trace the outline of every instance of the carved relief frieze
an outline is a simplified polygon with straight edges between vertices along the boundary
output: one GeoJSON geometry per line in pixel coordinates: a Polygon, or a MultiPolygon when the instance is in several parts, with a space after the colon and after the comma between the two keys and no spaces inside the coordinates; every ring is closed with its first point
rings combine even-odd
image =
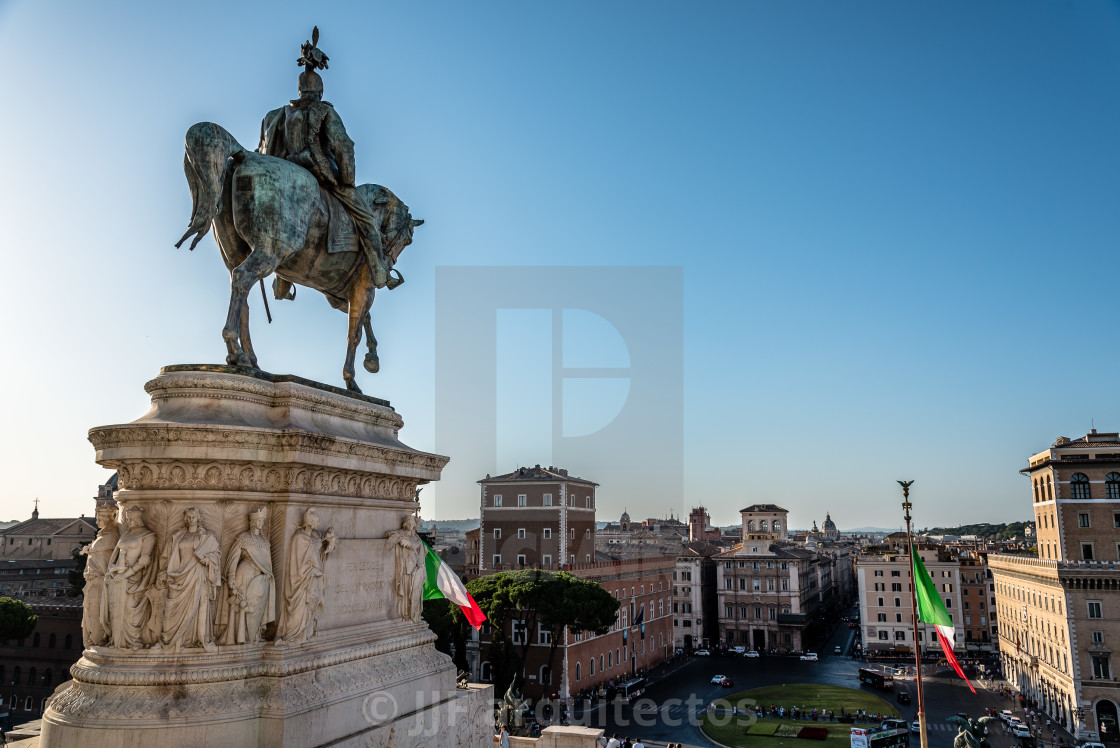
{"type": "Polygon", "coordinates": [[[268,463],[166,460],[125,460],[117,466],[120,488],[130,490],[159,490],[206,489],[232,492],[241,491],[276,493],[306,493],[361,498],[372,498],[406,501],[414,500],[418,480],[385,477],[338,469],[276,465],[268,463]]]}

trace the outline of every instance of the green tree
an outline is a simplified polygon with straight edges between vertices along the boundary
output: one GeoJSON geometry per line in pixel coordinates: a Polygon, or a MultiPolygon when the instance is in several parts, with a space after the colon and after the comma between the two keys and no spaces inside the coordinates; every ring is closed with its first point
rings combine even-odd
{"type": "Polygon", "coordinates": [[[37,621],[37,617],[29,606],[22,601],[6,597],[0,597],[0,641],[18,641],[24,639],[32,633],[37,621]]]}
{"type": "MultiPolygon", "coordinates": [[[[565,628],[575,631],[588,631],[598,635],[606,634],[615,621],[620,602],[596,584],[565,572],[552,572],[537,570],[521,570],[499,573],[471,581],[468,589],[490,621],[492,629],[491,663],[496,692],[502,692],[514,678],[519,678],[531,646],[536,643],[538,629],[542,629],[550,633],[548,664],[550,672],[554,671],[555,656],[565,628]],[[509,627],[512,620],[521,622],[525,634],[514,642],[509,627]],[[510,662],[511,650],[517,662],[510,662]]],[[[452,614],[462,618],[462,612],[457,610],[452,614]]]]}

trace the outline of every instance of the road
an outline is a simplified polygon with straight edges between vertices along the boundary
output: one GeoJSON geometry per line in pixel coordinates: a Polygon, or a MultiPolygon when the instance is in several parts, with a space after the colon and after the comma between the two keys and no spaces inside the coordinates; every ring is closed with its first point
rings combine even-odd
{"type": "MultiPolygon", "coordinates": [[[[607,735],[638,737],[648,746],[661,746],[669,742],[679,742],[694,748],[709,748],[713,744],[704,737],[695,722],[708,703],[745,690],[768,685],[817,683],[859,688],[857,673],[861,663],[847,656],[855,631],[844,626],[835,631],[818,662],[807,662],[791,656],[763,656],[757,659],[734,656],[693,657],[652,681],[643,698],[633,705],[601,704],[582,716],[579,723],[604,729],[607,735]],[[734,678],[734,688],[724,688],[709,682],[717,673],[734,678]],[[842,654],[832,653],[840,645],[842,654]]],[[[978,683],[976,696],[951,670],[923,679],[926,704],[929,748],[951,748],[958,727],[944,720],[961,711],[975,717],[983,715],[986,709],[1012,709],[1022,717],[1015,704],[978,683]]],[[[890,691],[882,696],[896,706],[904,718],[911,722],[917,718],[916,688],[913,679],[897,681],[897,690],[905,690],[913,696],[910,706],[898,705],[890,691]]],[[[1011,748],[1020,744],[993,722],[988,736],[993,748],[1011,748]]]]}

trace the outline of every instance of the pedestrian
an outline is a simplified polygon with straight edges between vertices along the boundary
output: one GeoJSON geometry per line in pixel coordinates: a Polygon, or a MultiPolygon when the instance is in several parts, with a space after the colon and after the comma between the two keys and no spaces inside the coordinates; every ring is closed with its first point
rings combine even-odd
{"type": "Polygon", "coordinates": [[[642,743],[640,737],[633,742],[632,747],[633,748],[645,748],[644,744],[642,743]]]}
{"type": "Polygon", "coordinates": [[[611,739],[607,741],[606,748],[621,748],[621,742],[617,733],[616,732],[611,739]]]}
{"type": "Polygon", "coordinates": [[[499,748],[510,748],[509,737],[508,733],[504,725],[502,725],[498,734],[494,736],[494,741],[498,744],[499,748]]]}
{"type": "Polygon", "coordinates": [[[622,748],[633,748],[633,745],[629,737],[628,737],[624,739],[622,744],[622,748]]]}

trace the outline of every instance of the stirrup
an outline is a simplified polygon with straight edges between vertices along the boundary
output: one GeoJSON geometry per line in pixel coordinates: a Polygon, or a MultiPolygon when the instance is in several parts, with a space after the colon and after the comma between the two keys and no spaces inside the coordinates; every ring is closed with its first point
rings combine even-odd
{"type": "Polygon", "coordinates": [[[389,276],[386,283],[386,287],[390,290],[392,290],[404,283],[404,279],[400,272],[395,268],[391,268],[389,271],[389,276]]]}

